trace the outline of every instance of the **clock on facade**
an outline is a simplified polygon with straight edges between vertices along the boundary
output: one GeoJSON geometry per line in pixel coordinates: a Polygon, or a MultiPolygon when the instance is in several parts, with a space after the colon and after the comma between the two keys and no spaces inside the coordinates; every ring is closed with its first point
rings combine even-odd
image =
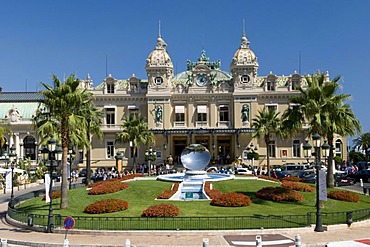
{"type": "Polygon", "coordinates": [[[208,81],[207,76],[203,74],[201,74],[197,76],[196,80],[196,84],[201,87],[206,85],[208,81]]]}

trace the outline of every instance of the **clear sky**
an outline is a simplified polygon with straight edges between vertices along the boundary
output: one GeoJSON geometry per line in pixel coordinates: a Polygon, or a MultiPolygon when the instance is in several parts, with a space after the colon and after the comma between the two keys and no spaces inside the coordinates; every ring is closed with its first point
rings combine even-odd
{"type": "Polygon", "coordinates": [[[283,0],[258,0],[253,1],[239,0],[189,0],[185,1],[163,0],[130,1],[118,0],[66,0],[60,1],[40,0],[0,1],[0,85],[5,92],[14,91],[38,91],[42,89],[40,82],[50,83],[53,73],[61,79],[73,73],[84,80],[89,72],[96,86],[103,81],[107,73],[118,79],[127,79],[133,74],[140,78],[146,78],[145,61],[150,52],[154,49],[158,32],[158,22],[161,21],[161,33],[175,67],[175,74],[185,70],[187,58],[194,61],[199,57],[203,48],[212,61],[221,60],[221,69],[228,72],[232,57],[239,46],[242,33],[242,20],[245,19],[245,29],[247,37],[251,43],[250,47],[256,53],[259,63],[259,75],[263,76],[271,71],[278,75],[289,75],[299,70],[299,58],[301,53],[301,73],[310,74],[319,70],[324,72],[328,70],[332,78],[340,74],[343,93],[351,94],[352,98],[349,103],[361,122],[364,132],[370,131],[370,116],[368,108],[370,95],[370,79],[367,74],[370,70],[370,1],[366,0],[283,0]]]}

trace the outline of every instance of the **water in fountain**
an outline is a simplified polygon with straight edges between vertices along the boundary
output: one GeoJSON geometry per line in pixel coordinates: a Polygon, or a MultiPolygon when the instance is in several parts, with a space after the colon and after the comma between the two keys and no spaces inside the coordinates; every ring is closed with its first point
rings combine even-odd
{"type": "Polygon", "coordinates": [[[204,185],[205,181],[219,181],[233,179],[235,175],[221,174],[211,174],[207,173],[204,169],[209,163],[211,156],[207,148],[200,144],[191,144],[185,148],[181,154],[181,160],[186,172],[184,173],[161,175],[157,177],[158,180],[178,182],[181,182],[178,192],[169,199],[172,200],[198,200],[203,199],[210,200],[204,191],[204,185]]]}

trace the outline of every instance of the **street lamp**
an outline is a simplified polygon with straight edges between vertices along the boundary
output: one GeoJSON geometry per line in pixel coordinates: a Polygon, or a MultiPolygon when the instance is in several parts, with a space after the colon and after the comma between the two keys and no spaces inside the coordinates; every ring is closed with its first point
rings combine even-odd
{"type": "MultiPolygon", "coordinates": [[[[327,156],[328,158],[330,146],[325,141],[323,145],[321,147],[321,138],[319,134],[315,133],[316,134],[312,135],[313,145],[315,149],[315,153],[314,154],[315,158],[316,180],[316,225],[314,231],[319,232],[323,232],[322,220],[321,216],[320,201],[320,195],[319,197],[320,191],[320,174],[321,166],[320,147],[322,150],[322,156],[326,158],[327,156]]],[[[307,160],[308,161],[311,156],[311,150],[312,146],[306,140],[306,142],[303,146],[304,151],[304,155],[307,160]]]]}
{"type": "Polygon", "coordinates": [[[309,163],[309,159],[311,158],[312,154],[312,149],[311,151],[312,146],[308,143],[308,140],[306,140],[306,142],[303,146],[304,154],[304,156],[307,160],[308,165],[309,163]]]}
{"type": "Polygon", "coordinates": [[[17,155],[15,151],[17,150],[13,144],[12,147],[10,149],[9,159],[11,166],[11,190],[10,207],[12,208],[14,207],[13,202],[14,204],[14,183],[13,185],[14,179],[14,167],[17,161],[17,155]]]}
{"type": "Polygon", "coordinates": [[[156,158],[156,151],[151,148],[153,147],[149,147],[149,149],[145,151],[145,154],[147,158],[148,162],[148,176],[150,176],[151,168],[151,161],[154,161],[156,158]]]}
{"type": "Polygon", "coordinates": [[[70,167],[69,172],[70,172],[69,175],[70,178],[69,183],[69,190],[71,190],[72,186],[72,164],[75,157],[76,153],[73,149],[74,148],[69,148],[68,152],[69,158],[69,169],[70,167]]]}
{"type": "Polygon", "coordinates": [[[123,152],[121,151],[117,151],[115,158],[116,160],[116,170],[118,175],[121,171],[122,170],[118,167],[121,166],[122,168],[122,162],[124,155],[123,157],[123,152]],[[121,160],[121,164],[120,162],[121,160]]]}
{"type": "Polygon", "coordinates": [[[60,146],[56,147],[56,142],[54,138],[50,138],[48,141],[48,146],[47,148],[45,147],[41,150],[42,158],[45,163],[49,160],[49,174],[50,178],[49,193],[50,202],[49,203],[49,207],[48,220],[46,232],[50,233],[53,232],[53,218],[52,197],[52,184],[53,180],[52,178],[53,168],[58,166],[58,164],[62,159],[62,155],[63,151],[60,146]]]}

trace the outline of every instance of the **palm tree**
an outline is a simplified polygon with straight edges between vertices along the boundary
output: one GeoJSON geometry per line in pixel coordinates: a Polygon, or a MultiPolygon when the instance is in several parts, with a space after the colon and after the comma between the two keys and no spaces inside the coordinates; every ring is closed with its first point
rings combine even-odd
{"type": "Polygon", "coordinates": [[[147,122],[145,120],[142,116],[135,117],[135,116],[130,115],[124,118],[121,127],[123,132],[117,133],[116,138],[116,142],[123,143],[128,143],[132,144],[133,154],[133,169],[136,173],[136,158],[137,148],[140,143],[147,145],[154,142],[154,135],[148,128],[147,122]]]}
{"type": "Polygon", "coordinates": [[[250,126],[256,130],[253,134],[253,138],[258,138],[263,137],[266,145],[267,151],[267,171],[269,177],[270,175],[270,150],[269,146],[271,142],[271,137],[273,133],[277,134],[279,136],[283,136],[283,133],[281,131],[281,121],[279,117],[279,113],[276,113],[275,109],[262,109],[264,110],[259,110],[257,116],[252,121],[252,126],[250,126]]]}
{"type": "Polygon", "coordinates": [[[61,209],[68,208],[68,184],[67,161],[68,150],[70,143],[75,144],[88,143],[86,134],[87,126],[86,114],[85,116],[83,110],[92,103],[93,99],[92,94],[88,92],[84,89],[79,87],[80,81],[72,74],[62,83],[54,74],[53,79],[53,87],[41,82],[45,89],[41,91],[44,97],[44,98],[40,104],[40,109],[36,115],[34,122],[36,126],[36,133],[42,137],[44,144],[50,136],[50,133],[54,133],[61,144],[63,152],[62,159],[61,209]],[[47,114],[43,114],[43,106],[47,114]]]}
{"type": "Polygon", "coordinates": [[[366,132],[368,133],[364,133],[360,134],[360,136],[354,139],[353,138],[354,148],[357,148],[358,150],[362,149],[361,150],[365,151],[365,157],[367,162],[369,160],[369,156],[370,140],[370,132],[366,132]]]}
{"type": "Polygon", "coordinates": [[[91,135],[95,135],[100,139],[103,135],[100,127],[101,127],[103,115],[91,101],[88,105],[87,103],[84,108],[81,108],[81,115],[86,117],[85,118],[86,122],[87,129],[86,127],[86,132],[87,142],[85,143],[75,143],[76,146],[80,147],[84,147],[87,149],[86,168],[86,185],[92,184],[91,179],[91,162],[90,158],[91,154],[91,135]]]}
{"type": "MultiPolygon", "coordinates": [[[[361,130],[361,125],[350,108],[350,106],[344,102],[349,99],[350,95],[344,94],[337,94],[340,87],[339,81],[341,77],[335,77],[332,81],[328,81],[325,74],[320,73],[305,77],[307,84],[306,90],[299,86],[300,95],[289,99],[292,106],[283,113],[283,122],[284,130],[292,134],[302,131],[302,125],[308,123],[307,135],[311,135],[317,133],[328,140],[328,146],[333,147],[334,138],[334,134],[338,134],[342,136],[352,135],[361,130]]],[[[333,166],[328,165],[327,180],[328,187],[334,187],[333,166]]],[[[334,154],[332,148],[330,148],[328,163],[332,164],[334,154]]]]}

